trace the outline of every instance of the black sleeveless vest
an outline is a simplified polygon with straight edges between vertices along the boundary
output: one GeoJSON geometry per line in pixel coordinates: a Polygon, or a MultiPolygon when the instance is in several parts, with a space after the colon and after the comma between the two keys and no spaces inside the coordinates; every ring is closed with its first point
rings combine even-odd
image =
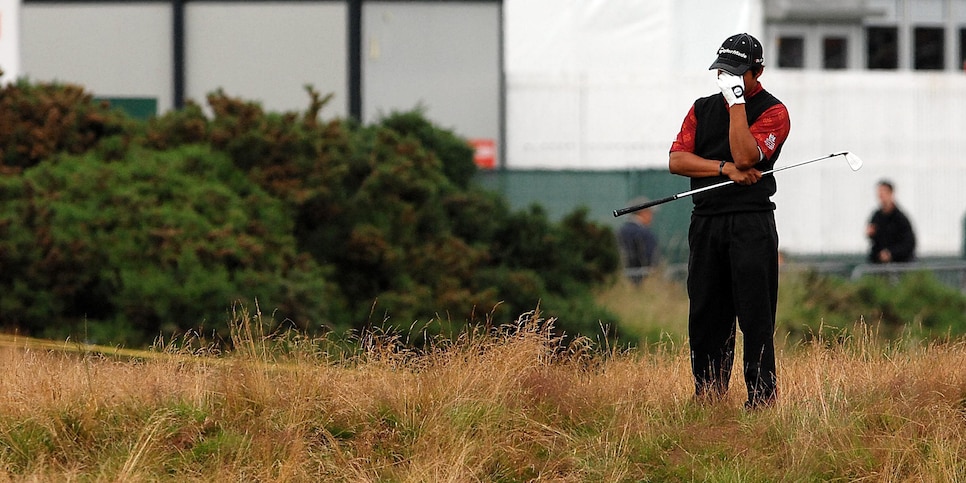
{"type": "MultiPolygon", "coordinates": [[[[753,185],[745,186],[734,184],[693,195],[694,215],[710,215],[740,212],[772,211],[776,208],[770,197],[776,192],[777,186],[774,176],[766,175],[753,185]]],[[[697,123],[695,146],[695,154],[707,159],[733,161],[730,148],[729,135],[730,118],[726,102],[721,93],[699,99],[694,104],[697,123]]],[[[766,91],[762,90],[750,98],[746,98],[746,110],[749,126],[753,124],[764,111],[782,102],[766,91]]],[[[691,178],[691,189],[695,189],[729,180],[727,176],[691,178]]],[[[763,160],[756,164],[755,168],[761,171],[772,169],[780,154],[782,145],[778,145],[771,158],[763,160]]]]}

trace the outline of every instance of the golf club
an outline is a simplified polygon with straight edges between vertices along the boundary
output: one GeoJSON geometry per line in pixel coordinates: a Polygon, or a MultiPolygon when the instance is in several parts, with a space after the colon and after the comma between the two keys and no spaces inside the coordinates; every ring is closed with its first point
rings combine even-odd
{"type": "MultiPolygon", "coordinates": [[[[665,198],[654,200],[641,204],[612,211],[615,218],[625,214],[637,211],[668,202],[732,184],[735,182],[730,180],[727,181],[692,190],[676,194],[665,198]]],[[[852,171],[858,171],[862,166],[863,162],[856,154],[847,151],[831,154],[803,162],[769,170],[762,172],[762,175],[766,175],[808,164],[834,157],[844,156],[852,171]]]]}

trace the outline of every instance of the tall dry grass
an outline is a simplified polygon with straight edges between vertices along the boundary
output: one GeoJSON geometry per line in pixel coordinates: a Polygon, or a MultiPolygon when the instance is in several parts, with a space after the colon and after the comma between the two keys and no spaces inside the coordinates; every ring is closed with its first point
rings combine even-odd
{"type": "Polygon", "coordinates": [[[392,336],[365,336],[359,354],[337,355],[326,342],[286,334],[264,336],[260,315],[242,316],[235,334],[236,352],[217,354],[166,347],[149,354],[117,356],[86,351],[67,353],[47,348],[33,349],[27,340],[8,340],[0,355],[0,481],[303,481],[386,482],[562,481],[966,481],[966,344],[958,341],[925,345],[882,344],[868,332],[785,350],[780,355],[781,398],[776,407],[751,413],[741,409],[743,387],[736,381],[728,398],[711,406],[692,403],[687,348],[671,342],[643,351],[601,350],[584,339],[562,348],[546,323],[531,313],[513,326],[467,333],[418,353],[405,348],[392,336]]]}

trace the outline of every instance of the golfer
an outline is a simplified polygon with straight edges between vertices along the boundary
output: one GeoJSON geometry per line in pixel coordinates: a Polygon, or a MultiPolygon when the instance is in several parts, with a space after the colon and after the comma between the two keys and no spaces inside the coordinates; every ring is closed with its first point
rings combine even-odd
{"type": "Polygon", "coordinates": [[[710,69],[714,71],[721,92],[695,101],[670,149],[669,168],[671,173],[689,177],[692,189],[731,180],[736,184],[694,195],[689,235],[689,271],[688,275],[690,352],[696,400],[715,401],[728,391],[735,351],[736,319],[744,338],[743,370],[748,396],[745,407],[751,409],[773,404],[777,395],[774,335],[778,289],[778,238],[771,197],[776,191],[775,176],[762,176],[761,172],[774,167],[790,129],[789,115],[784,105],[758,82],[764,68],[762,45],[752,36],[744,32],[724,40],[710,69]]]}

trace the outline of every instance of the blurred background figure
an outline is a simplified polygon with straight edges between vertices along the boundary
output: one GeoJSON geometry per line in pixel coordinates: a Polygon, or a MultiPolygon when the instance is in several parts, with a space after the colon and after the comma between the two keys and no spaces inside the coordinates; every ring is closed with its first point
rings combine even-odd
{"type": "Polygon", "coordinates": [[[887,180],[882,180],[877,185],[877,193],[879,200],[880,208],[874,212],[867,227],[867,235],[872,243],[868,259],[872,263],[910,262],[915,259],[916,238],[911,223],[905,214],[900,210],[895,201],[893,184],[887,180]]]}
{"type": "MultiPolygon", "coordinates": [[[[657,238],[651,226],[653,219],[655,208],[647,208],[633,213],[629,220],[620,227],[618,234],[619,246],[623,263],[625,276],[636,285],[640,284],[647,275],[652,267],[657,264],[659,255],[657,238]]],[[[650,201],[645,197],[639,197],[629,202],[628,206],[642,204],[650,201]]]]}

